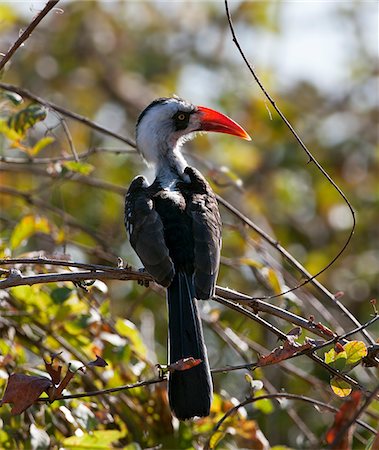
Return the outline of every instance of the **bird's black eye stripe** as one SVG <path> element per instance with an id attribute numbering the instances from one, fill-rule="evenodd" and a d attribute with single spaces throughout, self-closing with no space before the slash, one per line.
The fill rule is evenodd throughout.
<path id="1" fill-rule="evenodd" d="M 183 130 L 187 128 L 189 121 L 191 113 L 189 112 L 178 111 L 178 112 L 174 114 L 173 119 L 176 131 Z"/>

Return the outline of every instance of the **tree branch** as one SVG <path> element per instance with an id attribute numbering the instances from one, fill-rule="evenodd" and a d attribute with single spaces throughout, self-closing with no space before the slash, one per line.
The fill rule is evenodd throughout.
<path id="1" fill-rule="evenodd" d="M 243 407 L 249 404 L 255 403 L 257 401 L 265 399 L 286 399 L 300 401 L 305 402 L 317 407 L 322 408 L 334 413 L 338 413 L 338 409 L 326 403 L 304 396 L 295 394 L 285 393 L 274 393 L 255 397 L 251 397 L 242 402 L 228 410 L 224 415 L 217 423 L 213 429 L 211 435 L 205 445 L 204 450 L 211 450 L 210 443 L 212 437 L 219 429 L 226 419 L 237 412 L 239 408 Z M 364 422 L 359 420 L 355 420 L 357 424 L 361 426 L 372 433 L 376 434 L 376 430 Z"/>
<path id="2" fill-rule="evenodd" d="M 5 55 L 0 62 L 0 72 L 4 68 L 5 64 L 11 59 L 14 54 L 30 36 L 33 31 L 38 25 L 41 21 L 60 0 L 49 0 L 41 12 L 38 14 L 21 34 L 8 51 Z"/>
<path id="3" fill-rule="evenodd" d="M 344 193 L 334 181 L 313 155 L 302 140 L 265 88 L 259 78 L 254 69 L 249 62 L 240 45 L 235 32 L 228 4 L 228 0 L 224 0 L 227 18 L 232 38 L 239 52 L 249 71 L 265 96 L 295 138 L 298 143 L 306 153 L 310 161 L 314 163 L 317 168 L 338 193 L 347 205 L 351 213 L 353 222 L 350 232 L 343 246 L 337 254 L 324 268 L 297 285 L 297 286 L 286 291 L 269 297 L 270 298 L 275 298 L 298 289 L 313 280 L 333 265 L 342 254 L 350 243 L 355 230 L 356 224 L 355 212 L 350 202 Z M 358 326 L 362 325 L 346 307 L 333 296 L 334 303 L 347 315 L 354 325 Z M 372 345 L 375 341 L 364 328 L 361 332 Z"/>
<path id="4" fill-rule="evenodd" d="M 102 126 L 79 114 L 73 112 L 65 108 L 55 104 L 40 97 L 23 88 L 6 83 L 0 81 L 0 88 L 17 93 L 23 97 L 41 104 L 58 112 L 64 116 L 68 117 L 77 121 L 101 133 L 115 138 L 135 148 L 135 143 L 131 140 Z"/>

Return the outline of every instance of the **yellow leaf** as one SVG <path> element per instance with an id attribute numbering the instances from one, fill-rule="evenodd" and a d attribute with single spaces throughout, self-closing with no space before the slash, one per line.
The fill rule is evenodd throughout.
<path id="1" fill-rule="evenodd" d="M 346 397 L 351 394 L 352 389 L 349 383 L 337 377 L 333 377 L 330 382 L 331 387 L 333 391 L 337 396 L 342 397 Z"/>
<path id="2" fill-rule="evenodd" d="M 70 171 L 79 173 L 83 175 L 88 175 L 94 170 L 94 166 L 88 163 L 79 162 L 75 161 L 67 161 L 63 163 L 63 166 Z"/>
<path id="3" fill-rule="evenodd" d="M 16 226 L 13 231 L 10 240 L 10 245 L 11 249 L 18 248 L 22 243 L 33 235 L 39 232 L 39 233 L 50 234 L 51 232 L 51 228 L 47 218 L 30 215 L 23 218 Z"/>
<path id="4" fill-rule="evenodd" d="M 1 133 L 12 142 L 16 142 L 22 139 L 23 136 L 13 129 L 8 126 L 5 120 L 0 120 L 0 133 Z"/>
<path id="5" fill-rule="evenodd" d="M 347 359 L 346 362 L 348 364 L 353 365 L 357 363 L 363 358 L 368 355 L 367 354 L 367 349 L 365 345 L 362 341 L 352 341 L 344 345 L 344 347 L 346 354 Z"/>
<path id="6" fill-rule="evenodd" d="M 46 136 L 38 141 L 29 151 L 29 153 L 31 156 L 35 156 L 36 155 L 44 148 L 48 145 L 55 141 L 55 139 L 54 138 L 50 136 Z"/>

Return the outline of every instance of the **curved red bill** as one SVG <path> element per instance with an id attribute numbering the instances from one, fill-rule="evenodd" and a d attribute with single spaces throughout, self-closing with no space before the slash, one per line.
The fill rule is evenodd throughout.
<path id="1" fill-rule="evenodd" d="M 201 120 L 200 130 L 205 131 L 217 132 L 224 133 L 232 135 L 237 136 L 246 140 L 251 140 L 251 138 L 247 132 L 239 125 L 234 121 L 225 115 L 212 109 L 201 106 L 196 107 L 201 113 Z"/>

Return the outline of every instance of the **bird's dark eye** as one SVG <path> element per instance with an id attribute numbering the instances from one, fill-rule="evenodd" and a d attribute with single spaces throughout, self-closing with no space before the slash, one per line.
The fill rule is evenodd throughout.
<path id="1" fill-rule="evenodd" d="M 173 117 L 175 128 L 178 132 L 178 130 L 183 130 L 187 128 L 189 122 L 190 114 L 189 112 L 184 112 L 180 111 L 176 113 L 175 113 Z"/>

